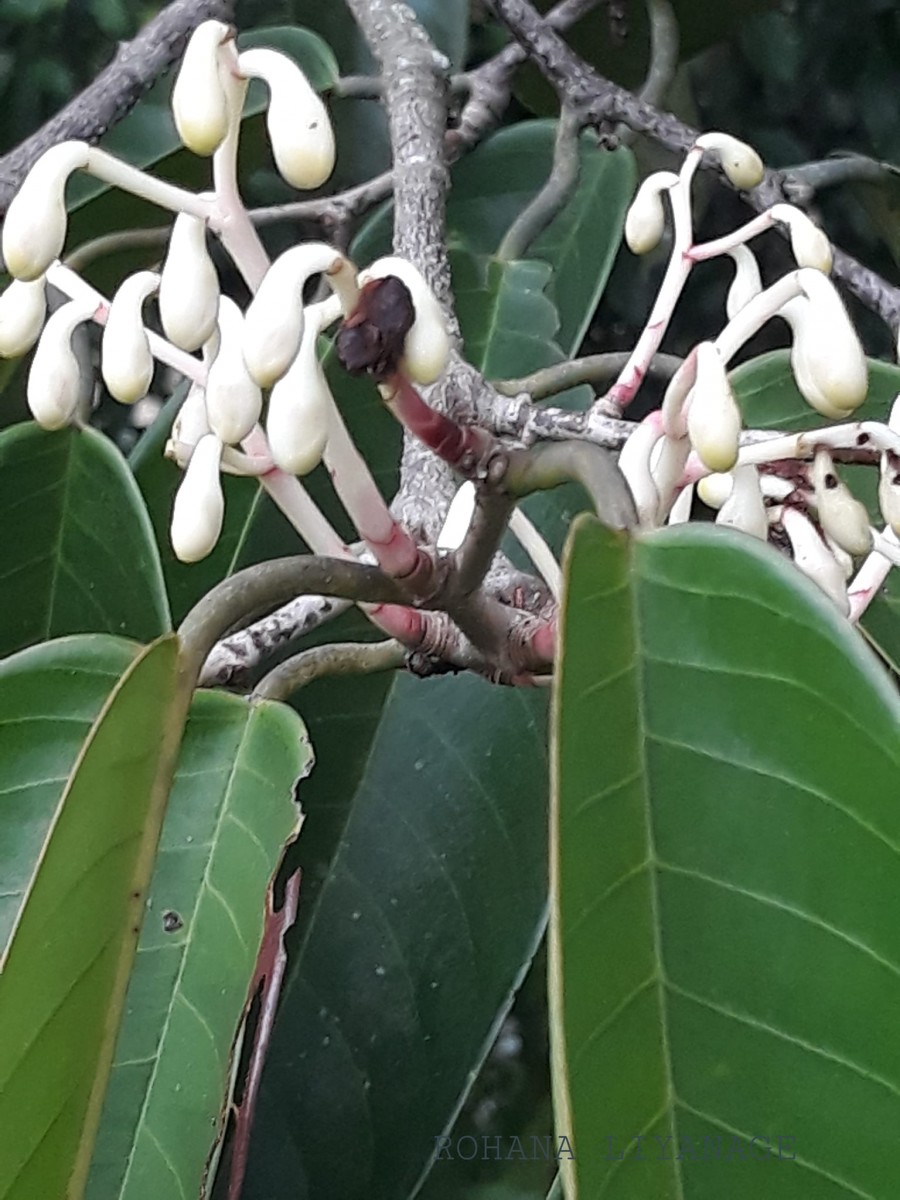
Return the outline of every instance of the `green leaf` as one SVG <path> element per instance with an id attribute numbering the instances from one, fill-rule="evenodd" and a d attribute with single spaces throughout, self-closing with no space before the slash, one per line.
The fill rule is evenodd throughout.
<path id="1" fill-rule="evenodd" d="M 4 881 L 5 959 L 0 984 L 0 1104 L 0 1196 L 8 1200 L 81 1195 L 108 1072 L 167 791 L 160 770 L 180 729 L 177 696 L 177 641 L 172 635 L 143 650 L 107 636 L 83 635 L 27 649 L 0 664 L 0 820 L 0 876 Z"/>
<path id="2" fill-rule="evenodd" d="M 404 676 L 394 679 L 385 701 L 374 690 L 340 705 L 352 692 L 331 680 L 330 718 L 323 720 L 320 685 L 300 694 L 320 762 L 304 790 L 309 817 L 297 847 L 306 894 L 263 1083 L 244 1198 L 340 1196 L 344 1200 L 408 1196 L 469 1085 L 543 928 L 545 900 L 545 763 L 541 697 L 514 689 L 495 689 L 469 676 L 423 681 Z M 312 854 L 324 825 L 330 834 L 328 859 Z"/>
<path id="3" fill-rule="evenodd" d="M 237 696 L 200 692 L 192 705 L 174 781 L 120 1034 L 87 1193 L 88 1200 L 142 1200 L 150 1196 L 199 1196 L 231 1071 L 231 1052 L 263 934 L 266 894 L 285 845 L 299 830 L 299 811 L 292 798 L 294 784 L 310 767 L 311 756 L 300 719 L 288 707 L 267 702 L 251 706 Z"/>
<path id="4" fill-rule="evenodd" d="M 7 530 L 1 576 L 4 600 L 0 631 L 0 656 L 38 641 L 78 632 L 107 632 L 148 641 L 169 628 L 169 614 L 158 553 L 142 498 L 123 459 L 110 441 L 90 428 L 49 433 L 30 423 L 13 427 L 0 433 L 0 501 Z"/>
<path id="5" fill-rule="evenodd" d="M 769 546 L 707 526 L 681 526 L 634 543 L 585 516 L 576 523 L 567 555 L 561 667 L 555 701 L 554 885 L 558 903 L 552 926 L 551 982 L 558 1131 L 572 1138 L 577 1159 L 563 1162 L 570 1197 L 709 1197 L 829 1200 L 852 1195 L 887 1200 L 896 1193 L 900 1147 L 890 1132 L 900 1122 L 900 937 L 894 917 L 900 885 L 900 810 L 896 804 L 900 749 L 900 701 L 867 649 L 818 590 Z"/>
<path id="6" fill-rule="evenodd" d="M 457 251 L 452 257 L 454 288 L 467 359 L 489 378 L 503 378 L 515 363 L 516 374 L 524 374 L 562 360 L 564 356 L 554 339 L 559 324 L 557 311 L 544 292 L 552 271 L 546 263 L 527 260 L 507 262 L 491 259 L 477 259 Z"/>

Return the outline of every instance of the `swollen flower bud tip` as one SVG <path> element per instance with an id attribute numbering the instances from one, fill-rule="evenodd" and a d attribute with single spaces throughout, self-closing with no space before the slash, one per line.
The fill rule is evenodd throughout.
<path id="1" fill-rule="evenodd" d="M 67 221 L 65 202 L 65 185 L 71 173 L 87 166 L 90 149 L 85 142 L 68 141 L 52 147 L 35 163 L 10 205 L 3 223 L 2 250 L 7 270 L 16 278 L 29 281 L 36 280 L 61 253 L 65 240 Z"/>
<path id="2" fill-rule="evenodd" d="M 189 214 L 181 213 L 176 217 L 161 275 L 159 290 L 160 317 L 166 337 L 177 346 L 189 352 L 197 351 L 215 331 L 218 311 L 219 285 L 217 273 L 206 247 L 206 225 L 201 219 Z"/>
<path id="3" fill-rule="evenodd" d="M 756 186 L 763 180 L 765 172 L 762 160 L 753 148 L 736 138 L 721 132 L 711 132 L 699 136 L 695 144 L 699 147 L 715 153 L 727 177 L 734 186 L 743 190 L 747 190 Z"/>
<path id="4" fill-rule="evenodd" d="M 732 492 L 734 477 L 732 473 L 714 473 L 700 479 L 697 484 L 697 492 L 703 503 L 715 510 L 720 510 L 727 501 Z"/>
<path id="5" fill-rule="evenodd" d="M 713 343 L 705 342 L 696 346 L 697 362 L 696 381 L 690 395 L 687 414 L 688 435 L 700 459 L 709 470 L 717 472 L 730 471 L 737 461 L 742 420 L 740 410 L 733 395 L 722 358 Z"/>
<path id="6" fill-rule="evenodd" d="M 412 382 L 424 385 L 434 382 L 442 373 L 448 361 L 450 342 L 443 311 L 434 294 L 419 271 L 405 259 L 395 256 L 388 256 L 378 260 L 359 274 L 358 281 L 360 287 L 372 280 L 395 276 L 409 289 L 415 313 L 415 319 L 405 338 L 404 345 L 403 365 Z"/>
<path id="7" fill-rule="evenodd" d="M 147 393 L 153 374 L 153 360 L 142 318 L 142 303 L 159 288 L 159 277 L 155 272 L 143 271 L 135 274 L 122 283 L 112 300 L 101 344 L 101 373 L 111 395 L 122 403 L 133 404 Z"/>
<path id="8" fill-rule="evenodd" d="M 844 307 L 832 284 L 821 272 L 803 268 L 797 273 L 805 294 L 784 306 L 780 313 L 792 327 L 794 336 L 791 354 L 791 363 L 799 389 L 809 404 L 829 419 L 844 420 L 864 401 L 868 388 L 868 364 L 861 345 Z"/>
<path id="9" fill-rule="evenodd" d="M 45 429 L 52 430 L 64 427 L 72 418 L 76 411 L 81 392 L 81 368 L 71 345 L 71 337 L 77 325 L 91 318 L 96 310 L 93 301 L 80 300 L 63 304 L 48 320 L 33 357 L 26 388 L 26 397 L 29 409 L 37 422 Z"/>
<path id="10" fill-rule="evenodd" d="M 814 457 L 812 477 L 819 520 L 824 532 L 850 555 L 863 555 L 871 549 L 872 539 L 867 512 L 863 504 L 856 500 L 845 484 L 837 476 L 831 456 L 826 450 L 818 450 Z"/>
<path id="11" fill-rule="evenodd" d="M 830 243 L 825 233 L 801 210 L 789 204 L 777 204 L 770 209 L 772 216 L 789 227 L 792 250 L 798 266 L 815 269 L 827 274 L 832 270 L 832 252 Z"/>
<path id="12" fill-rule="evenodd" d="M 322 272 L 335 290 L 348 288 L 355 298 L 354 268 L 340 253 L 325 243 L 303 243 L 284 252 L 270 266 L 246 312 L 242 340 L 243 355 L 247 370 L 260 387 L 270 387 L 285 373 L 297 353 L 304 327 L 303 290 L 311 276 Z"/>
<path id="13" fill-rule="evenodd" d="M 203 156 L 211 155 L 225 139 L 231 118 L 229 99 L 223 79 L 220 58 L 220 47 L 231 35 L 230 27 L 219 21 L 209 20 L 198 26 L 190 38 L 173 88 L 171 101 L 174 120 L 179 136 L 186 147 L 196 154 Z"/>
<path id="14" fill-rule="evenodd" d="M 627 213 L 624 230 L 625 241 L 633 253 L 640 255 L 648 253 L 658 245 L 662 237 L 665 224 L 665 215 L 660 193 L 678 183 L 678 176 L 672 172 L 662 171 L 651 174 L 643 181 Z"/>
<path id="15" fill-rule="evenodd" d="M 281 176 L 295 188 L 306 190 L 321 186 L 331 176 L 335 161 L 335 144 L 330 120 L 326 108 L 298 66 L 288 57 L 276 51 L 267 49 L 250 49 L 238 55 L 237 69 L 242 76 L 263 79 L 269 87 L 270 97 L 266 120 L 273 155 Z"/>
<path id="16" fill-rule="evenodd" d="M 46 314 L 45 278 L 41 277 L 33 281 L 14 280 L 0 296 L 0 358 L 11 358 L 23 355 L 33 346 L 41 332 Z"/>
<path id="17" fill-rule="evenodd" d="M 209 433 L 198 442 L 175 497 L 170 532 L 170 540 L 176 556 L 180 561 L 189 563 L 201 560 L 211 552 L 220 536 L 224 515 L 224 500 L 219 475 L 223 446 L 216 436 Z"/>
<path id="18" fill-rule="evenodd" d="M 310 320 L 306 326 L 296 358 L 287 372 L 274 386 L 270 395 L 266 420 L 266 429 L 273 459 L 281 469 L 291 474 L 304 475 L 310 472 L 321 460 L 327 441 L 333 398 L 316 355 L 316 342 L 319 330 L 317 322 Z"/>
<path id="19" fill-rule="evenodd" d="M 220 296 L 218 322 L 220 332 L 219 349 L 208 371 L 206 387 L 206 410 L 211 429 L 226 445 L 235 445 L 247 436 L 259 420 L 262 404 L 261 390 L 247 371 L 241 349 L 244 330 L 244 320 L 238 306 L 229 297 Z"/>

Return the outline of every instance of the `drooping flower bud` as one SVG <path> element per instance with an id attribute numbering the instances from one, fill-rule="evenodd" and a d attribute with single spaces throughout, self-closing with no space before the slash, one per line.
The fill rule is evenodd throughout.
<path id="1" fill-rule="evenodd" d="M 203 156 L 211 155 L 224 141 L 233 115 L 226 86 L 222 77 L 220 48 L 232 35 L 231 28 L 222 22 L 208 19 L 197 27 L 188 42 L 173 89 L 171 100 L 173 116 L 178 133 L 184 145 L 194 153 Z"/>
<path id="2" fill-rule="evenodd" d="M 468 479 L 460 485 L 451 502 L 436 542 L 437 548 L 441 550 L 452 551 L 459 549 L 469 531 L 475 510 L 476 500 L 475 484 Z"/>
<path id="3" fill-rule="evenodd" d="M 147 394 L 153 374 L 153 360 L 142 318 L 142 305 L 146 299 L 157 291 L 160 277 L 154 272 L 143 271 L 131 276 L 120 285 L 112 300 L 101 343 L 101 373 L 111 396 L 123 403 L 132 404 Z"/>
<path id="4" fill-rule="evenodd" d="M 90 148 L 84 142 L 68 141 L 52 147 L 32 167 L 11 203 L 4 219 L 2 235 L 2 250 L 7 270 L 16 278 L 29 281 L 38 279 L 61 253 L 65 240 L 67 225 L 65 201 L 65 185 L 71 173 L 87 166 Z"/>
<path id="5" fill-rule="evenodd" d="M 172 459 L 181 467 L 185 467 L 200 439 L 211 432 L 206 411 L 205 391 L 203 387 L 193 382 L 174 420 L 171 431 L 171 436 L 166 444 L 165 456 Z"/>
<path id="6" fill-rule="evenodd" d="M 318 321 L 307 320 L 298 352 L 288 371 L 275 384 L 270 394 L 266 419 L 266 430 L 273 459 L 282 470 L 295 475 L 306 475 L 320 462 L 327 442 L 331 411 L 334 401 L 317 356 Z"/>
<path id="7" fill-rule="evenodd" d="M 37 422 L 45 429 L 52 430 L 62 428 L 71 420 L 76 411 L 81 392 L 81 367 L 71 345 L 72 335 L 77 325 L 91 318 L 97 308 L 93 301 L 73 300 L 61 306 L 47 321 L 32 361 L 26 388 L 26 397 L 29 409 Z"/>
<path id="8" fill-rule="evenodd" d="M 724 172 L 734 186 L 743 190 L 747 190 L 756 186 L 763 180 L 765 172 L 762 160 L 753 148 L 736 138 L 721 132 L 710 132 L 697 137 L 696 146 L 713 153 L 717 156 Z"/>
<path id="9" fill-rule="evenodd" d="M 247 369 L 260 387 L 270 387 L 285 373 L 298 350 L 304 327 L 303 291 L 308 279 L 321 272 L 340 299 L 345 312 L 353 308 L 358 293 L 354 267 L 338 251 L 324 243 L 313 242 L 295 246 L 281 254 L 270 266 L 244 316 L 243 353 Z"/>
<path id="10" fill-rule="evenodd" d="M 788 225 L 792 250 L 798 266 L 816 269 L 826 274 L 830 273 L 833 259 L 830 242 L 824 232 L 800 209 L 788 204 L 777 204 L 772 207 L 771 214 L 776 220 Z"/>
<path id="11" fill-rule="evenodd" d="M 686 463 L 690 453 L 691 445 L 688 437 L 674 438 L 664 435 L 655 445 L 650 461 L 651 473 L 659 498 L 659 510 L 657 515 L 661 519 L 666 515 L 674 497 L 676 488 L 682 477 Z"/>
<path id="12" fill-rule="evenodd" d="M 306 191 L 320 186 L 331 176 L 335 161 L 335 145 L 331 124 L 327 110 L 299 67 L 287 56 L 271 49 L 250 49 L 239 54 L 236 67 L 242 76 L 261 79 L 268 85 L 270 96 L 266 119 L 273 155 L 280 174 L 293 187 Z"/>
<path id="13" fill-rule="evenodd" d="M 717 524 L 734 528 L 764 541 L 768 538 L 768 518 L 759 481 L 758 472 L 754 466 L 736 466 L 732 474 L 733 485 L 727 497 L 719 510 L 716 520 Z"/>
<path id="14" fill-rule="evenodd" d="M 650 175 L 642 182 L 627 212 L 624 229 L 624 236 L 626 243 L 633 253 L 640 255 L 648 253 L 658 245 L 662 237 L 665 225 L 665 214 L 660 193 L 668 190 L 679 182 L 679 177 L 671 171 L 659 171 Z"/>
<path id="15" fill-rule="evenodd" d="M 706 467 L 715 472 L 730 471 L 737 461 L 742 420 L 740 411 L 730 386 L 724 364 L 713 342 L 703 342 L 696 347 L 697 361 L 696 381 L 691 392 L 687 415 L 688 434 L 697 454 Z"/>
<path id="16" fill-rule="evenodd" d="M 780 313 L 791 325 L 794 335 L 791 354 L 791 362 L 798 388 L 811 406 L 831 420 L 844 420 L 864 401 L 868 387 L 868 364 L 861 345 L 844 306 L 830 281 L 820 271 L 803 269 L 797 273 L 805 294 L 781 308 Z"/>
<path id="17" fill-rule="evenodd" d="M 376 261 L 358 275 L 359 287 L 372 280 L 394 276 L 405 285 L 410 294 L 415 314 L 415 319 L 404 340 L 403 367 L 412 382 L 424 385 L 434 382 L 442 373 L 448 361 L 450 342 L 443 311 L 434 294 L 419 271 L 409 261 L 397 256 L 387 256 Z"/>
<path id="18" fill-rule="evenodd" d="M 887 451 L 881 454 L 878 495 L 879 507 L 886 523 L 899 538 L 900 536 L 900 455 Z"/>
<path id="19" fill-rule="evenodd" d="M 730 321 L 757 295 L 763 290 L 760 272 L 756 257 L 746 245 L 741 244 L 734 247 L 729 253 L 736 265 L 735 275 L 727 295 L 726 304 L 726 315 Z"/>
<path id="20" fill-rule="evenodd" d="M 640 525 L 645 528 L 653 528 L 656 524 L 659 505 L 659 495 L 650 467 L 654 447 L 662 435 L 660 415 L 656 412 L 648 415 L 629 436 L 619 453 L 618 466 L 628 485 L 633 497 Z"/>
<path id="21" fill-rule="evenodd" d="M 219 300 L 219 282 L 215 267 L 207 251 L 205 222 L 191 214 L 181 213 L 175 219 L 159 286 L 159 305 L 161 321 L 166 337 L 177 346 L 189 352 L 196 351 L 211 335 L 216 326 Z"/>
<path id="22" fill-rule="evenodd" d="M 819 521 L 824 532 L 849 554 L 858 556 L 867 553 L 871 549 L 872 539 L 867 511 L 862 503 L 856 499 L 835 472 L 833 460 L 827 450 L 819 449 L 814 456 L 812 475 Z"/>
<path id="23" fill-rule="evenodd" d="M 844 615 L 848 615 L 850 607 L 845 579 L 841 567 L 809 519 L 794 507 L 785 507 L 782 516 L 782 525 L 790 541 L 795 564 L 834 601 Z"/>
<path id="24" fill-rule="evenodd" d="M 207 556 L 215 546 L 221 532 L 224 515 L 224 501 L 219 474 L 223 446 L 215 434 L 207 434 L 197 444 L 175 496 L 170 531 L 170 540 L 177 559 L 187 563 L 196 562 Z"/>
<path id="25" fill-rule="evenodd" d="M 244 319 L 236 303 L 224 294 L 219 301 L 218 322 L 220 337 L 218 353 L 210 365 L 206 386 L 206 410 L 211 429 L 227 445 L 237 444 L 248 435 L 259 420 L 262 404 L 261 391 L 247 370 L 241 348 L 244 334 Z"/>
<path id="26" fill-rule="evenodd" d="M 46 284 L 43 276 L 33 281 L 14 280 L 0 296 L 0 358 L 11 358 L 23 355 L 33 346 L 40 334 L 46 315 Z"/>

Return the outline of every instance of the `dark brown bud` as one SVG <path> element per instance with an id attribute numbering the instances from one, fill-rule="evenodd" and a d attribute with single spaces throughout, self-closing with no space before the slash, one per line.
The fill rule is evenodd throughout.
<path id="1" fill-rule="evenodd" d="M 367 374 L 380 382 L 396 372 L 403 356 L 405 339 L 415 319 L 415 312 L 410 291 L 400 279 L 392 275 L 367 282 L 361 289 L 356 309 L 345 320 L 337 334 L 335 345 L 339 361 L 351 375 Z"/>

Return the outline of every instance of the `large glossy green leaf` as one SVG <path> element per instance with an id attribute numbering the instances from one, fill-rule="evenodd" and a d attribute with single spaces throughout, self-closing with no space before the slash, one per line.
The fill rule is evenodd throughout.
<path id="1" fill-rule="evenodd" d="M 15 1200 L 81 1195 L 138 932 L 145 893 L 167 793 L 163 772 L 184 712 L 176 696 L 177 642 L 172 635 L 143 650 L 109 636 L 83 635 L 30 648 L 0 663 L 0 790 L 3 827 L 0 878 L 4 879 L 6 943 L 0 986 L 0 1197 Z"/>
<path id="2" fill-rule="evenodd" d="M 169 628 L 169 614 L 157 549 L 141 496 L 123 459 L 109 440 L 89 428 L 49 433 L 30 423 L 0 432 L 0 501 L 6 530 L 0 580 L 4 595 L 0 624 L 0 656 L 41 640 L 79 632 L 108 632 L 148 641 Z"/>
<path id="3" fill-rule="evenodd" d="M 545 900 L 545 760 L 541 697 L 511 689 L 496 689 L 470 677 L 425 681 L 397 677 L 378 713 L 371 691 L 345 714 L 332 701 L 328 720 L 318 721 L 320 686 L 300 694 L 320 764 L 304 789 L 308 818 L 296 854 L 315 893 L 302 911 L 266 1071 L 251 1152 L 245 1200 L 297 1200 L 321 1196 L 383 1198 L 408 1196 L 470 1082 L 542 929 Z M 323 823 L 332 831 L 329 860 L 306 858 Z M 365 736 L 359 742 L 350 735 L 362 724 Z"/>
<path id="4" fill-rule="evenodd" d="M 790 371 L 789 351 L 774 351 L 752 360 L 731 372 L 731 380 L 748 427 L 798 431 L 835 423 L 826 421 L 805 402 Z M 889 659 L 895 663 L 900 662 L 900 572 L 893 570 L 863 617 L 863 625 Z M 900 367 L 879 360 L 869 359 L 869 391 L 866 401 L 854 415 L 854 419 L 886 422 L 900 387 Z M 845 481 L 869 508 L 873 521 L 882 525 L 876 497 L 876 471 L 865 467 L 846 467 L 841 470 Z"/>
<path id="5" fill-rule="evenodd" d="M 189 714 L 149 898 L 87 1192 L 88 1200 L 142 1200 L 146 1197 L 199 1196 L 214 1136 L 219 1127 L 230 1072 L 232 1045 L 244 1006 L 262 935 L 267 891 L 285 845 L 299 830 L 299 810 L 293 799 L 294 785 L 310 766 L 311 755 L 300 720 L 289 707 L 267 702 L 251 706 L 238 697 L 217 693 L 198 693 Z"/>
<path id="6" fill-rule="evenodd" d="M 555 702 L 554 887 L 558 906 L 553 923 L 554 1068 L 559 1131 L 573 1138 L 576 1161 L 563 1160 L 572 1197 L 809 1200 L 894 1197 L 900 1170 L 900 1147 L 894 1133 L 900 1119 L 900 937 L 894 917 L 900 897 L 900 702 L 865 645 L 815 587 L 768 546 L 707 526 L 682 526 L 634 543 L 583 516 L 574 530 L 567 557 L 561 668 Z"/>

